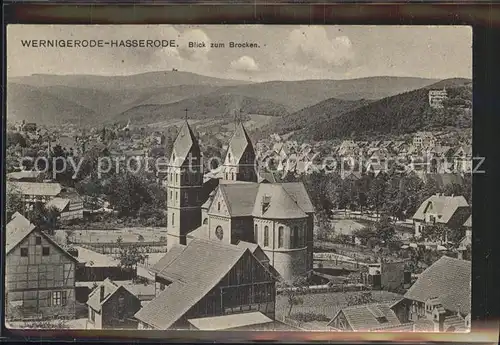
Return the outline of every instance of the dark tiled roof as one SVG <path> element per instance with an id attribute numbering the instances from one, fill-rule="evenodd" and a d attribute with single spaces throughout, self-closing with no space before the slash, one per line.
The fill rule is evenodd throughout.
<path id="1" fill-rule="evenodd" d="M 281 184 L 260 184 L 255 203 L 254 202 L 253 216 L 262 218 L 277 219 L 291 219 L 306 218 L 307 215 L 286 191 Z M 267 209 L 263 209 L 262 202 L 266 197 L 269 201 L 269 205 Z"/>
<path id="2" fill-rule="evenodd" d="M 231 152 L 232 154 L 231 160 L 228 160 L 228 157 L 226 157 L 226 162 L 230 161 L 235 163 L 235 164 L 239 163 L 244 153 L 248 151 L 255 153 L 251 140 L 246 131 L 242 123 L 240 122 L 236 125 L 236 129 L 229 143 L 228 153 Z"/>
<path id="3" fill-rule="evenodd" d="M 168 329 L 193 306 L 216 286 L 245 253 L 252 255 L 247 249 L 243 249 L 233 245 L 226 245 L 213 241 L 208 240 L 194 239 L 177 255 L 167 253 L 168 259 L 162 259 L 155 267 L 157 275 L 173 282 L 162 292 L 135 315 L 137 319 L 158 329 Z"/>
<path id="4" fill-rule="evenodd" d="M 437 297 L 446 310 L 466 314 L 470 312 L 471 308 L 471 262 L 443 256 L 441 258 L 425 270 L 407 292 L 404 297 L 408 299 L 424 303 L 430 298 Z"/>
<path id="5" fill-rule="evenodd" d="M 182 166 L 188 158 L 191 151 L 193 156 L 199 158 L 201 156 L 201 152 L 198 141 L 187 121 L 186 121 L 181 128 L 177 137 L 173 145 L 173 150 L 172 158 L 170 164 L 174 166 Z M 175 154 L 175 160 L 173 155 L 173 154 Z"/>

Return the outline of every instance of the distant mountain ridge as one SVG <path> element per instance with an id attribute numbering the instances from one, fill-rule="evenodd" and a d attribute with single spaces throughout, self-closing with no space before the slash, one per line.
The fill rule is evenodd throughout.
<path id="1" fill-rule="evenodd" d="M 340 80 L 315 80 L 252 82 L 220 79 L 181 71 L 160 71 L 127 76 L 63 75 L 39 75 L 9 78 L 7 85 L 8 121 L 26 120 L 50 124 L 73 123 L 77 120 L 84 125 L 98 125 L 111 122 L 132 120 L 145 125 L 183 117 L 184 109 L 188 107 L 191 119 L 218 119 L 231 116 L 234 110 L 241 106 L 243 112 L 248 113 L 281 117 L 272 120 L 270 125 L 287 130 L 294 127 L 309 125 L 329 116 L 338 116 L 348 110 L 375 100 L 409 91 L 437 85 L 440 81 L 432 79 L 401 77 L 375 77 Z"/>

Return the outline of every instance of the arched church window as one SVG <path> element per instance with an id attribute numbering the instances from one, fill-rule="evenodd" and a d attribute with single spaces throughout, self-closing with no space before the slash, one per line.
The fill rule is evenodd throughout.
<path id="1" fill-rule="evenodd" d="M 284 227 L 282 226 L 281 225 L 278 229 L 278 246 L 279 248 L 283 248 L 284 236 Z"/>
<path id="2" fill-rule="evenodd" d="M 269 246 L 269 227 L 267 226 L 265 226 L 264 231 L 264 245 L 265 247 Z"/>
<path id="3" fill-rule="evenodd" d="M 255 224 L 254 229 L 254 242 L 257 243 L 258 243 L 258 226 L 259 225 Z"/>
<path id="4" fill-rule="evenodd" d="M 172 218 L 171 222 L 172 226 L 173 226 L 175 222 L 174 221 L 174 213 L 172 213 Z"/>
<path id="5" fill-rule="evenodd" d="M 203 224 L 206 225 L 208 224 L 208 218 L 206 218 L 203 220 Z"/>
<path id="6" fill-rule="evenodd" d="M 221 209 L 221 204 L 222 203 L 218 202 L 218 206 L 217 207 L 219 212 Z"/>
<path id="7" fill-rule="evenodd" d="M 221 226 L 217 226 L 216 231 L 215 229 L 215 234 L 218 239 L 221 240 L 223 239 L 223 230 Z"/>

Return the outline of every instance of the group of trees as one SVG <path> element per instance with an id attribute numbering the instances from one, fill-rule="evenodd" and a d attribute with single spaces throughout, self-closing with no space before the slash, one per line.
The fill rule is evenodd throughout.
<path id="1" fill-rule="evenodd" d="M 402 174 L 390 171 L 386 173 L 382 172 L 375 177 L 371 174 L 362 174 L 359 179 L 342 179 L 338 173 L 325 174 L 318 172 L 299 178 L 305 185 L 317 213 L 325 212 L 327 216 L 331 214 L 332 209 L 346 209 L 354 211 L 362 211 L 369 210 L 379 214 L 384 214 L 402 220 L 412 216 L 424 200 L 436 193 L 442 193 L 446 195 L 462 195 L 471 203 L 472 182 L 470 176 L 465 176 L 462 184 L 447 184 L 441 187 L 435 180 L 430 178 L 425 183 L 418 177 L 412 174 Z M 298 178 L 290 177 L 287 181 L 296 181 Z"/>

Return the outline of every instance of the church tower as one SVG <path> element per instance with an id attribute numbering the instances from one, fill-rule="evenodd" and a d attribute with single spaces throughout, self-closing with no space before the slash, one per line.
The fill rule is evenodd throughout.
<path id="1" fill-rule="evenodd" d="M 167 246 L 169 250 L 175 244 L 186 244 L 186 234 L 201 226 L 201 196 L 203 181 L 203 169 L 202 165 L 201 152 L 198 141 L 191 128 L 186 120 L 179 132 L 177 137 L 173 145 L 168 167 L 167 180 L 167 209 L 168 215 L 167 238 Z"/>
<path id="2" fill-rule="evenodd" d="M 257 178 L 256 155 L 253 145 L 241 121 L 237 121 L 235 131 L 230 141 L 224 163 L 223 170 L 223 180 L 257 182 L 258 178 Z"/>

